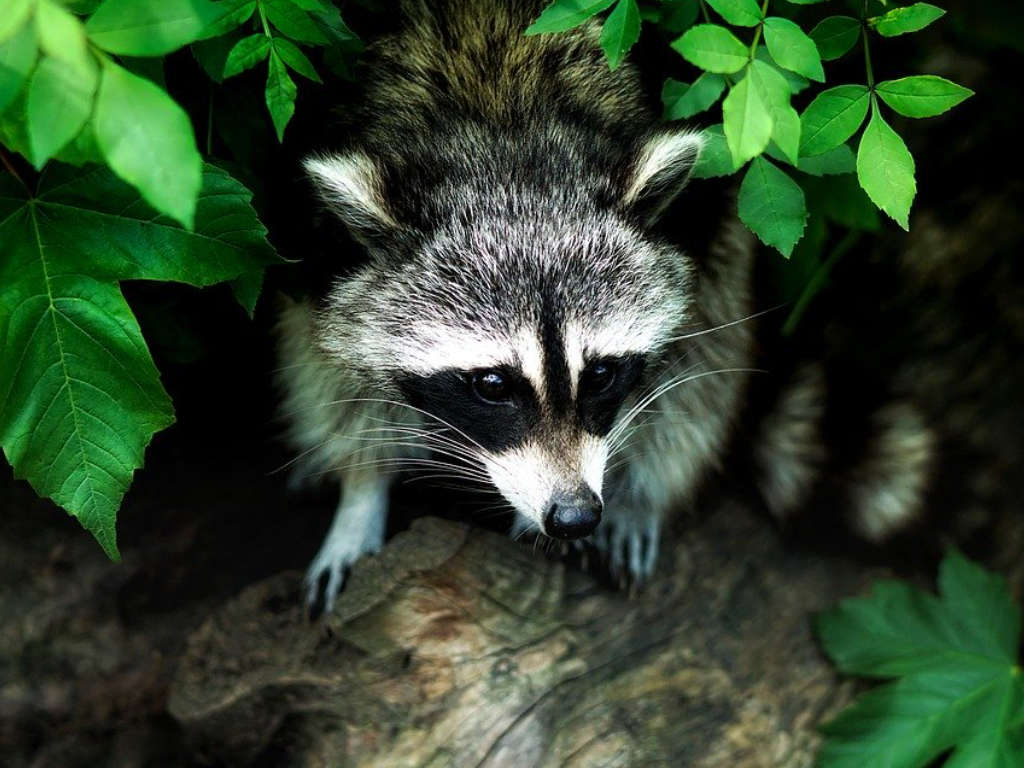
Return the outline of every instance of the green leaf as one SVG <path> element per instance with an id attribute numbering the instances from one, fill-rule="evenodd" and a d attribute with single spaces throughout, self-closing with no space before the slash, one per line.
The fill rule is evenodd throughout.
<path id="1" fill-rule="evenodd" d="M 326 10 L 313 12 L 311 16 L 314 22 L 323 34 L 328 38 L 332 48 L 339 49 L 350 52 L 357 52 L 363 49 L 362 41 L 345 23 L 337 7 L 332 4 Z"/>
<path id="2" fill-rule="evenodd" d="M 34 4 L 33 0 L 5 0 L 4 14 L 0 14 L 0 44 L 11 38 L 22 26 L 29 17 Z"/>
<path id="3" fill-rule="evenodd" d="M 997 575 L 986 571 L 956 552 L 951 552 L 944 560 L 940 568 L 938 584 L 943 601 L 949 610 L 957 616 L 962 627 L 961 646 L 983 655 L 1012 663 L 1017 659 L 1021 635 L 1021 613 L 1016 607 L 1005 580 Z"/>
<path id="4" fill-rule="evenodd" d="M 659 17 L 657 23 L 660 30 L 669 35 L 678 36 L 695 23 L 699 14 L 699 0 L 664 0 L 659 5 Z"/>
<path id="5" fill-rule="evenodd" d="M 264 268 L 248 272 L 231 281 L 230 286 L 235 299 L 246 312 L 249 317 L 253 317 L 256 305 L 261 294 L 265 273 Z"/>
<path id="6" fill-rule="evenodd" d="M 257 6 L 256 0 L 218 0 L 215 4 L 215 11 L 200 35 L 200 39 L 208 39 L 223 35 L 235 29 L 249 19 L 255 11 Z"/>
<path id="7" fill-rule="evenodd" d="M 270 23 L 286 36 L 296 41 L 318 45 L 327 45 L 330 41 L 306 11 L 301 9 L 288 0 L 261 0 L 261 5 Z"/>
<path id="8" fill-rule="evenodd" d="M 310 61 L 298 47 L 289 40 L 282 38 L 275 38 L 273 44 L 274 50 L 286 65 L 303 76 L 318 83 L 322 81 Z"/>
<path id="9" fill-rule="evenodd" d="M 863 122 L 870 104 L 870 90 L 864 85 L 841 85 L 819 93 L 807 108 L 801 117 L 802 125 L 802 134 L 800 154 L 806 156 L 821 154 L 847 141 L 858 129 Z"/>
<path id="10" fill-rule="evenodd" d="M 25 24 L 0 45 L 0 112 L 1 114 L 22 90 L 35 63 L 38 51 L 35 25 Z"/>
<path id="11" fill-rule="evenodd" d="M 771 65 L 777 69 L 780 74 L 784 77 L 788 85 L 791 94 L 795 95 L 800 93 L 810 86 L 810 81 L 806 78 L 787 69 L 779 67 L 768 51 L 767 47 L 763 45 L 759 45 L 755 52 L 755 58 Z"/>
<path id="12" fill-rule="evenodd" d="M 827 653 L 845 671 L 872 676 L 902 678 L 868 692 L 823 728 L 828 738 L 819 757 L 823 768 L 850 768 L 880 764 L 892 768 L 922 768 L 951 749 L 955 750 L 945 765 L 1003 767 L 1019 766 L 1024 742 L 1024 680 L 1016 663 L 1020 640 L 1020 612 L 1012 602 L 1004 581 L 954 553 L 943 562 L 939 580 L 941 600 L 902 583 L 878 583 L 870 597 L 848 600 L 817 617 L 818 634 Z"/>
<path id="13" fill-rule="evenodd" d="M 255 66 L 268 57 L 271 49 L 270 39 L 265 34 L 259 33 L 240 39 L 228 52 L 222 71 L 222 77 L 226 79 L 237 75 L 246 70 Z"/>
<path id="14" fill-rule="evenodd" d="M 92 42 L 103 49 L 116 54 L 138 56 L 162 56 L 200 38 L 205 29 L 222 16 L 221 9 L 207 0 L 105 0 L 86 23 L 86 30 Z"/>
<path id="15" fill-rule="evenodd" d="M 726 81 L 721 75 L 705 72 L 698 77 L 691 86 L 669 78 L 665 81 L 662 92 L 662 100 L 665 108 L 664 117 L 668 120 L 677 120 L 691 117 L 707 109 L 715 103 L 725 90 Z"/>
<path id="16" fill-rule="evenodd" d="M 880 217 L 877 209 L 860 186 L 854 172 L 837 175 L 830 175 L 826 178 L 802 178 L 800 183 L 808 200 L 814 201 L 813 207 L 822 215 L 848 229 L 854 230 L 877 231 L 880 227 Z M 851 161 L 855 166 L 855 160 L 851 155 Z"/>
<path id="17" fill-rule="evenodd" d="M 758 157 L 753 160 L 741 184 L 737 204 L 740 219 L 766 244 L 775 248 L 788 258 L 801 237 L 807 222 L 807 209 L 803 191 L 795 181 L 765 158 Z"/>
<path id="18" fill-rule="evenodd" d="M 826 152 L 813 156 L 799 158 L 798 169 L 803 172 L 815 176 L 820 176 L 844 174 L 854 174 L 856 170 L 856 159 L 854 153 L 848 144 L 842 144 Z"/>
<path id="19" fill-rule="evenodd" d="M 868 22 L 881 36 L 892 37 L 921 30 L 943 16 L 946 12 L 942 9 L 928 3 L 918 2 L 910 6 L 895 8 L 880 16 L 869 19 Z"/>
<path id="20" fill-rule="evenodd" d="M 809 34 L 810 38 L 815 42 L 822 60 L 829 61 L 840 58 L 844 55 L 856 44 L 861 32 L 861 24 L 858 19 L 847 16 L 832 16 L 824 19 L 813 28 Z"/>
<path id="21" fill-rule="evenodd" d="M 109 60 L 104 60 L 93 120 L 96 141 L 107 163 L 116 174 L 136 187 L 153 207 L 179 221 L 187 227 L 191 227 L 201 179 L 201 162 L 189 117 L 163 90 L 151 82 L 133 74 Z"/>
<path id="22" fill-rule="evenodd" d="M 104 160 L 95 139 L 95 134 L 90 123 L 86 123 L 76 136 L 51 158 L 54 160 L 79 166 L 89 163 L 103 164 Z"/>
<path id="23" fill-rule="evenodd" d="M 802 31 L 799 26 L 790 20 L 779 17 L 767 17 L 764 22 L 764 35 L 767 48 L 775 61 L 780 67 L 794 71 L 812 80 L 823 82 L 825 78 L 820 56 L 815 42 Z"/>
<path id="24" fill-rule="evenodd" d="M 47 54 L 83 71 L 90 70 L 95 63 L 88 49 L 87 39 L 83 25 L 72 14 L 52 0 L 38 0 L 36 11 L 36 24 L 40 48 Z"/>
<path id="25" fill-rule="evenodd" d="M 724 133 L 723 126 L 720 124 L 709 127 L 703 131 L 705 142 L 701 152 L 692 172 L 693 178 L 709 178 L 732 175 L 738 168 L 734 164 Z"/>
<path id="26" fill-rule="evenodd" d="M 916 192 L 915 169 L 914 160 L 902 139 L 884 120 L 878 110 L 874 109 L 871 119 L 861 139 L 857 157 L 857 172 L 861 185 L 874 203 L 896 221 L 905 230 L 909 229 L 908 216 Z"/>
<path id="27" fill-rule="evenodd" d="M 600 41 L 611 69 L 615 70 L 622 62 L 626 54 L 639 39 L 641 24 L 639 8 L 635 0 L 618 0 L 616 6 L 604 21 Z"/>
<path id="28" fill-rule="evenodd" d="M 243 37 L 239 29 L 218 37 L 199 41 L 189 46 L 193 56 L 210 79 L 218 83 L 223 82 L 224 76 L 223 74 L 229 53 Z M 258 36 L 266 38 L 262 34 Z"/>
<path id="29" fill-rule="evenodd" d="M 221 171 L 208 167 L 196 215 L 196 233 L 191 233 L 154 214 L 131 189 L 102 167 L 81 171 L 62 166 L 46 170 L 33 197 L 8 174 L 0 176 L 0 242 L 4 242 L 4 258 L 0 260 L 0 444 L 18 476 L 72 513 L 96 538 L 111 557 L 117 557 L 114 516 L 153 433 L 173 422 L 173 412 L 136 322 L 116 283 L 124 279 L 177 280 L 200 286 L 228 279 L 276 259 L 249 204 L 248 191 Z"/>
<path id="30" fill-rule="evenodd" d="M 739 167 L 747 161 L 763 152 L 771 138 L 774 123 L 770 107 L 763 99 L 760 91 L 756 84 L 752 82 L 751 71 L 749 68 L 744 77 L 730 89 L 723 103 L 723 115 L 724 131 L 733 160 L 734 166 Z"/>
<path id="31" fill-rule="evenodd" d="M 763 16 L 756 0 L 707 0 L 708 4 L 724 19 L 731 24 L 739 26 L 753 27 L 761 23 Z"/>
<path id="32" fill-rule="evenodd" d="M 279 141 L 283 141 L 284 131 L 294 112 L 297 87 L 288 75 L 284 65 L 277 53 L 272 51 L 269 60 L 268 75 L 265 92 L 265 98 Z"/>
<path id="33" fill-rule="evenodd" d="M 83 71 L 61 60 L 46 56 L 37 66 L 30 81 L 27 97 L 27 123 L 30 153 L 29 159 L 37 169 L 73 139 L 82 129 L 91 114 L 99 77 L 95 64 Z"/>
<path id="34" fill-rule="evenodd" d="M 896 112 L 907 117 L 919 118 L 936 116 L 945 112 L 972 96 L 974 92 L 939 76 L 925 75 L 908 77 L 879 83 L 876 87 L 876 91 L 881 99 Z"/>
<path id="35" fill-rule="evenodd" d="M 771 114 L 772 124 L 771 138 L 791 164 L 796 165 L 800 141 L 801 125 L 799 116 L 790 104 L 790 92 L 786 80 L 774 66 L 761 60 L 755 60 L 750 67 L 749 76 L 753 85 L 758 90 L 761 100 Z"/>
<path id="36" fill-rule="evenodd" d="M 543 11 L 537 19 L 525 30 L 524 34 L 531 35 L 562 32 L 577 26 L 598 13 L 610 7 L 616 0 L 553 0 Z"/>
<path id="37" fill-rule="evenodd" d="M 709 24 L 702 24 L 693 27 L 682 36 L 672 43 L 672 47 L 691 63 L 707 71 L 722 74 L 734 73 L 742 69 L 749 59 L 749 52 L 746 46 L 741 42 L 727 29 L 721 26 Z"/>

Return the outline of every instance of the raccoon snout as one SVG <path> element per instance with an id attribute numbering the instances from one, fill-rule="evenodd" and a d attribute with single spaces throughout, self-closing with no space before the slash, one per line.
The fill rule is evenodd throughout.
<path id="1" fill-rule="evenodd" d="M 550 536 L 566 540 L 582 538 L 592 533 L 600 523 L 603 506 L 601 500 L 596 493 L 584 485 L 577 492 L 557 494 L 553 497 L 544 519 L 545 533 Z"/>

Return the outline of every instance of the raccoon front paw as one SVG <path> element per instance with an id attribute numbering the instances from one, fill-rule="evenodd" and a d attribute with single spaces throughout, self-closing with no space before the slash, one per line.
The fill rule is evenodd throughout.
<path id="1" fill-rule="evenodd" d="M 325 613 L 330 613 L 333 609 L 337 597 L 344 587 L 353 564 L 364 555 L 377 553 L 382 543 L 376 542 L 359 541 L 345 536 L 328 536 L 308 568 L 304 581 L 305 593 L 305 600 L 310 620 L 315 620 Z"/>
<path id="2" fill-rule="evenodd" d="M 593 545 L 603 557 L 612 580 L 621 588 L 627 586 L 640 586 L 650 578 L 654 571 L 657 558 L 660 520 L 654 515 L 643 517 L 618 517 L 604 521 L 590 540 Z"/>

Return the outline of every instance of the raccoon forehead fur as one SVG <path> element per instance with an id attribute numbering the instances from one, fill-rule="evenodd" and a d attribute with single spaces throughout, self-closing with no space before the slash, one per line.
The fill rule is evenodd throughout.
<path id="1" fill-rule="evenodd" d="M 460 198 L 457 204 L 473 211 L 472 217 L 454 216 L 423 239 L 413 253 L 379 256 L 352 278 L 338 284 L 328 296 L 318 319 L 321 349 L 335 359 L 354 356 L 369 369 L 425 372 L 459 364 L 434 350 L 447 338 L 452 346 L 468 350 L 473 341 L 496 348 L 515 348 L 519 332 L 547 323 L 575 327 L 584 355 L 616 355 L 639 351 L 654 352 L 688 314 L 692 267 L 676 250 L 650 238 L 612 212 L 549 203 L 551 197 L 499 188 L 486 195 Z"/>

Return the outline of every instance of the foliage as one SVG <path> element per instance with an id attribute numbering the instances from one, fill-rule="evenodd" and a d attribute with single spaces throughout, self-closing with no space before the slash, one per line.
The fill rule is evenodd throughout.
<path id="1" fill-rule="evenodd" d="M 345 78 L 361 44 L 330 0 L 4 0 L 0 31 L 0 226 L 0 444 L 17 474 L 73 514 L 114 554 L 114 513 L 152 435 L 172 420 L 171 408 L 131 310 L 120 293 L 119 280 L 161 280 L 203 285 L 229 280 L 237 298 L 251 314 L 266 265 L 276 260 L 244 187 L 221 168 L 232 168 L 258 184 L 251 136 L 264 122 L 281 142 L 295 112 L 298 93 L 332 73 Z M 875 83 L 869 59 L 871 38 L 903 35 L 933 23 L 943 12 L 928 3 L 885 9 L 870 0 L 860 17 L 824 14 L 813 26 L 804 23 L 806 9 L 815 14 L 820 0 L 660 0 L 554 0 L 524 33 L 559 33 L 604 13 L 599 40 L 612 69 L 619 67 L 647 22 L 668 38 L 682 65 L 696 68 L 689 84 L 669 78 L 663 90 L 666 118 L 689 119 L 721 106 L 695 174 L 699 179 L 740 173 L 739 215 L 764 242 L 799 261 L 810 278 L 790 320 L 795 321 L 848 239 L 826 260 L 815 255 L 828 227 L 877 229 L 876 206 L 905 226 L 915 189 L 913 158 L 883 112 L 920 118 L 940 114 L 969 96 L 971 92 L 936 76 L 912 76 Z M 866 84 L 824 85 L 825 63 L 847 56 L 860 40 L 865 54 Z M 230 111 L 250 85 L 256 85 L 265 114 L 232 118 Z M 214 135 L 229 147 L 227 157 L 214 157 Z M 209 80 L 195 95 L 196 63 Z M 205 143 L 196 140 L 195 124 L 205 125 Z M 801 114 L 794 106 L 794 96 L 806 102 Z"/>
<path id="2" fill-rule="evenodd" d="M 860 17 L 827 15 L 807 31 L 790 16 L 806 16 L 800 6 L 835 5 L 827 0 L 664 0 L 644 17 L 675 37 L 670 46 L 699 71 L 690 84 L 668 78 L 662 93 L 667 119 L 688 119 L 712 108 L 722 98 L 722 122 L 709 130 L 709 143 L 697 170 L 698 177 L 720 176 L 743 172 L 739 217 L 761 240 L 789 258 L 804 235 L 809 216 L 820 215 L 806 203 L 809 186 L 829 194 L 832 186 L 850 191 L 842 174 L 855 171 L 861 188 L 873 204 L 906 229 L 916 189 L 914 160 L 901 137 L 891 128 L 883 113 L 883 105 L 900 115 L 917 118 L 941 114 L 970 96 L 970 91 L 935 75 L 911 76 L 876 83 L 870 53 L 872 36 L 894 37 L 923 29 L 945 13 L 927 2 L 892 8 L 877 0 L 863 1 Z M 602 42 L 611 67 L 622 61 L 622 41 L 638 37 L 621 33 L 622 21 L 637 0 L 553 0 L 527 32 L 531 34 L 561 32 L 613 8 L 603 23 Z M 815 90 L 827 80 L 823 64 L 845 56 L 862 41 L 866 84 L 843 84 Z M 835 166 L 831 161 L 852 156 L 850 143 L 871 114 L 857 144 L 855 167 Z M 793 106 L 792 98 L 805 91 L 814 96 L 800 115 Z M 864 218 L 848 227 L 875 226 L 875 220 Z M 836 175 L 833 181 L 810 178 Z"/>
<path id="3" fill-rule="evenodd" d="M 79 519 L 113 558 L 117 556 L 115 523 L 118 506 L 153 434 L 173 422 L 173 410 L 133 313 L 118 287 L 122 280 L 174 281 L 201 287 L 229 280 L 241 305 L 252 313 L 266 266 L 279 261 L 251 204 L 251 193 L 223 169 L 202 160 L 191 115 L 164 85 L 163 60 L 191 45 L 196 59 L 216 84 L 267 61 L 265 104 L 279 141 L 293 113 L 297 90 L 290 71 L 317 82 L 321 76 L 301 46 L 331 47 L 336 57 L 323 59 L 332 69 L 345 67 L 337 52 L 354 53 L 360 45 L 332 3 L 316 0 L 5 0 L 0 28 L 0 156 L 6 169 L 0 176 L 0 445 L 17 474 Z M 20 169 L 3 147 L 22 155 L 29 164 Z"/>
<path id="4" fill-rule="evenodd" d="M 892 680 L 866 693 L 822 729 L 828 737 L 819 758 L 822 768 L 857 768 L 883 765 L 892 768 L 922 768 L 947 753 L 946 768 L 973 766 L 1012 768 L 1020 765 L 1024 751 L 1024 675 L 1018 661 L 1021 641 L 1021 612 L 1013 602 L 1004 580 L 953 552 L 940 565 L 939 598 L 900 582 L 886 581 L 876 584 L 870 597 L 848 600 L 817 618 L 817 629 L 824 649 L 843 673 Z"/>

